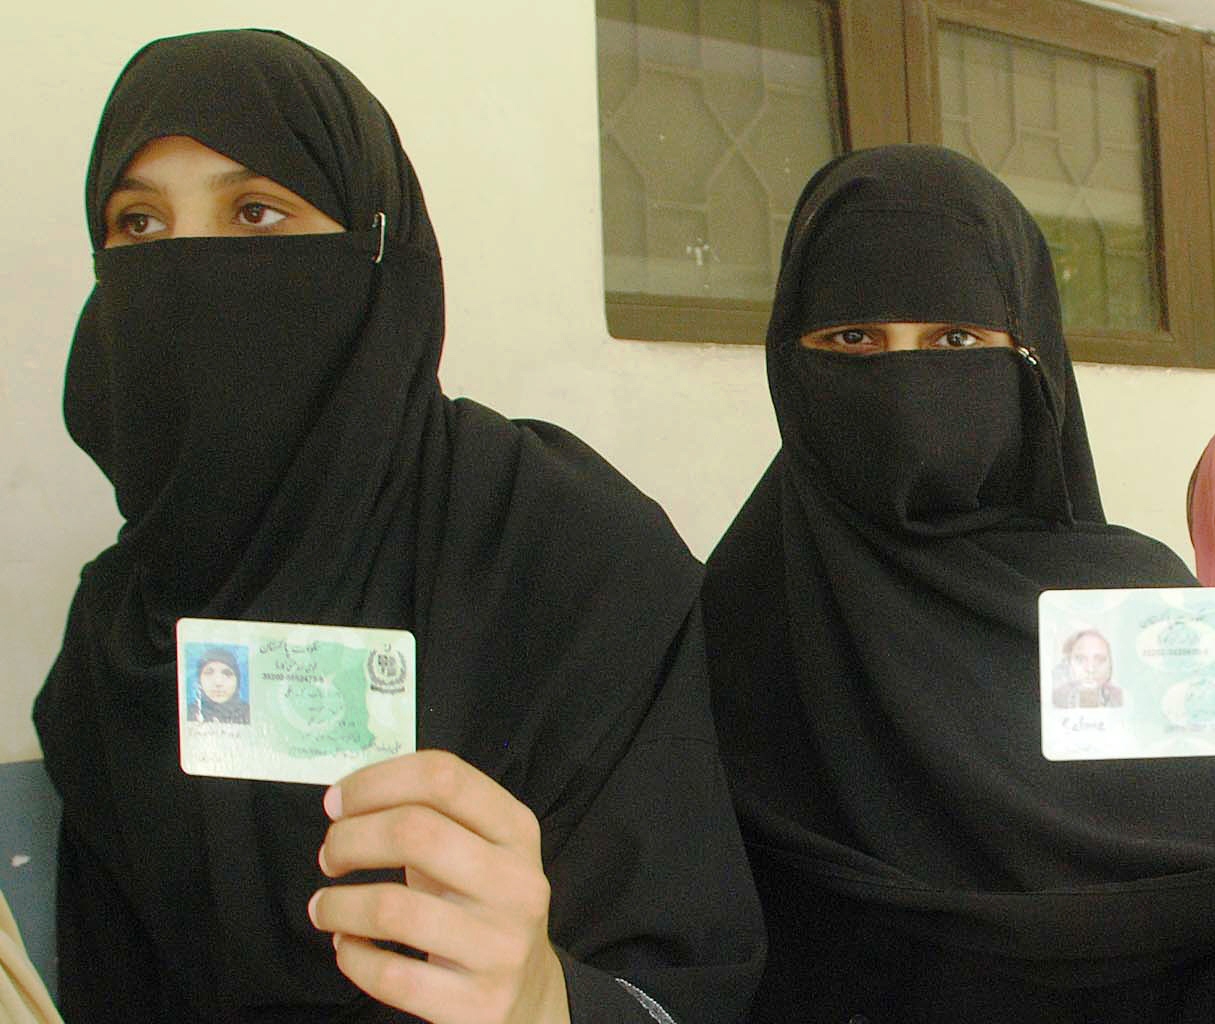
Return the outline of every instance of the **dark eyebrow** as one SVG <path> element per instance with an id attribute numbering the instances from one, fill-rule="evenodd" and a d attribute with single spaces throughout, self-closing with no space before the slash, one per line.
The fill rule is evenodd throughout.
<path id="1" fill-rule="evenodd" d="M 265 176 L 253 170 L 242 167 L 238 169 L 207 177 L 207 185 L 215 191 L 229 186 Z M 155 186 L 136 177 L 124 176 L 115 183 L 111 194 L 124 191 L 139 192 L 155 192 L 159 191 Z"/>
<path id="2" fill-rule="evenodd" d="M 147 192 L 157 191 L 152 185 L 137 178 L 124 176 L 117 181 L 114 185 L 111 194 L 124 191 Z"/>
<path id="3" fill-rule="evenodd" d="M 239 169 L 211 176 L 207 180 L 208 185 L 214 189 L 218 189 L 250 180 L 265 177 L 265 176 L 253 170 L 241 167 Z"/>

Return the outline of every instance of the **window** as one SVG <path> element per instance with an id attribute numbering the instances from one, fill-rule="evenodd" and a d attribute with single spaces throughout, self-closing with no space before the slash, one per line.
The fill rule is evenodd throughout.
<path id="1" fill-rule="evenodd" d="M 808 0 L 600 0 L 598 7 L 601 155 L 607 317 L 612 334 L 642 338 L 744 340 L 762 337 L 789 215 L 810 173 L 842 149 L 829 5 Z"/>
<path id="2" fill-rule="evenodd" d="M 1004 36 L 942 24 L 937 31 L 941 142 L 981 163 L 1003 180 L 1034 215 L 1050 244 L 1065 322 L 1074 329 L 1155 332 L 1163 326 L 1163 311 L 1158 290 L 1156 203 L 1149 77 L 1142 69 L 1105 63 L 1088 56 L 1018 41 Z"/>
<path id="3" fill-rule="evenodd" d="M 762 341 L 787 216 L 809 173 L 842 149 L 899 141 L 941 142 L 973 157 L 1006 181 L 1038 219 L 1054 255 L 1069 344 L 1077 360 L 1215 366 L 1215 133 L 1207 140 L 1204 110 L 1215 112 L 1215 44 L 1195 33 L 1070 0 L 770 0 L 598 1 L 607 316 L 612 334 L 631 338 Z"/>
<path id="4" fill-rule="evenodd" d="M 1210 221 L 1205 198 L 1205 154 L 1198 152 L 1204 134 L 1197 33 L 1167 28 L 1087 4 L 1057 0 L 1023 0 L 1014 7 L 994 0 L 905 0 L 910 136 L 915 141 L 939 141 L 968 153 L 1003 178 L 1036 216 L 1051 246 L 1064 307 L 1064 324 L 1073 357 L 1080 360 L 1171 365 L 1215 365 L 1215 337 L 1207 340 L 1204 354 L 1195 312 L 1192 224 Z M 966 123 L 985 121 L 976 132 Z"/>

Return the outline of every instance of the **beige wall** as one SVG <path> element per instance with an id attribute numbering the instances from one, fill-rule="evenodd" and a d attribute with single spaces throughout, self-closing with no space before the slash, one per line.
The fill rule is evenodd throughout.
<path id="1" fill-rule="evenodd" d="M 760 349 L 623 342 L 608 338 L 602 314 L 594 18 L 592 0 L 532 0 L 526 3 L 369 0 L 339 8 L 320 0 L 207 0 L 193 17 L 160 0 L 27 5 L 0 36 L 3 229 L 0 233 L 0 289 L 4 327 L 0 342 L 0 640 L 5 666 L 0 689 L 0 762 L 38 756 L 27 709 L 56 651 L 79 567 L 112 539 L 118 523 L 110 492 L 97 470 L 66 438 L 59 410 L 62 370 L 74 322 L 92 278 L 80 196 L 88 149 L 104 97 L 126 58 L 151 37 L 205 28 L 257 25 L 283 28 L 329 52 L 352 68 L 391 110 L 424 185 L 445 257 L 450 323 L 442 376 L 449 394 L 469 394 L 509 414 L 553 419 L 581 434 L 663 504 L 698 556 L 706 556 L 777 446 Z M 1079 376 L 1110 517 L 1164 539 L 1189 559 L 1181 500 L 1190 469 L 1215 423 L 1215 374 L 1081 366 Z"/>

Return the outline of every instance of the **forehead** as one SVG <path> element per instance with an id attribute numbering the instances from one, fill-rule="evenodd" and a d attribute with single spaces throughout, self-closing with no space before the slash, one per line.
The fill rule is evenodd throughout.
<path id="1" fill-rule="evenodd" d="M 145 146 L 165 136 L 185 135 L 282 185 L 339 223 L 347 224 L 345 188 L 357 149 L 348 100 L 353 78 L 322 55 L 275 32 L 237 31 L 198 34 L 156 41 L 139 52 L 120 75 L 104 111 L 91 158 L 87 194 L 91 233 L 97 246 L 104 243 L 103 207 L 117 182 Z"/>
<path id="2" fill-rule="evenodd" d="M 254 174 L 235 160 L 187 136 L 175 135 L 155 138 L 141 147 L 126 165 L 114 186 L 115 191 L 134 186 L 167 184 L 195 180 L 215 185 L 222 184 L 231 179 L 224 176 L 250 176 Z"/>

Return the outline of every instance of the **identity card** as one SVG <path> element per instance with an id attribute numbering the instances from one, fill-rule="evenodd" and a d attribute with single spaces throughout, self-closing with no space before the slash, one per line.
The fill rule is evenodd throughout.
<path id="1" fill-rule="evenodd" d="M 416 660 L 414 635 L 404 630 L 184 618 L 177 623 L 177 669 L 181 767 L 189 774 L 236 778 L 330 784 L 360 767 L 416 749 Z"/>
<path id="2" fill-rule="evenodd" d="M 1055 760 L 1215 756 L 1215 588 L 1132 589 L 1045 591 L 1039 598 L 1039 629 L 1042 747 L 1045 758 Z"/>

